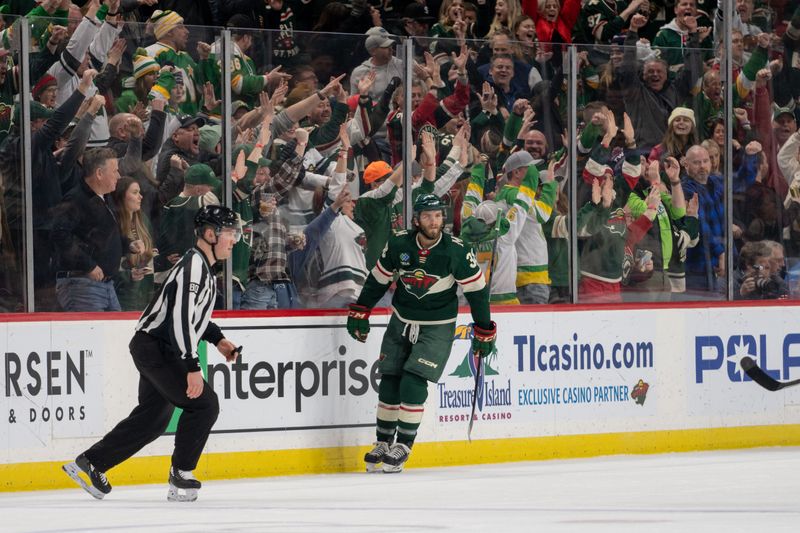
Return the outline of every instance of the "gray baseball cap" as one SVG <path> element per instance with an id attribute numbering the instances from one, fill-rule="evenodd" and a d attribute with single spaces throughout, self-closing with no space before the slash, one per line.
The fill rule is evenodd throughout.
<path id="1" fill-rule="evenodd" d="M 534 163 L 533 157 L 525 150 L 521 150 L 511 154 L 503 165 L 503 170 L 504 174 L 508 174 L 519 168 L 527 167 Z"/>
<path id="2" fill-rule="evenodd" d="M 366 33 L 367 37 L 365 43 L 365 47 L 368 51 L 380 47 L 389 47 L 394 45 L 395 41 L 391 38 L 389 33 L 383 27 L 372 27 Z"/>

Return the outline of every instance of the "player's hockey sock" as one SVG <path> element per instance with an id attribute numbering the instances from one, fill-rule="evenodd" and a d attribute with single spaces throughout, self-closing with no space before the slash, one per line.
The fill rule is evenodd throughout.
<path id="1" fill-rule="evenodd" d="M 400 383 L 400 405 L 398 421 L 398 431 L 397 442 L 404 444 L 410 448 L 413 444 L 424 412 L 424 405 L 428 392 L 428 382 L 423 378 L 414 374 L 404 373 Z"/>
<path id="2" fill-rule="evenodd" d="M 379 385 L 377 415 L 376 432 L 377 440 L 386 442 L 392 444 L 397 427 L 400 404 L 400 386 L 401 380 L 400 376 L 388 375 L 383 375 Z"/>

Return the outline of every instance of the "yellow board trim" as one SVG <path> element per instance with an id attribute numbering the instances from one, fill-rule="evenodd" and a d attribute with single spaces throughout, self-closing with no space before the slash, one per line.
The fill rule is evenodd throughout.
<path id="1" fill-rule="evenodd" d="M 422 442 L 415 445 L 407 468 L 415 468 L 589 457 L 620 454 L 646 454 L 746 448 L 769 446 L 800 446 L 800 424 L 740 427 L 541 437 L 441 442 Z M 195 473 L 200 480 L 246 478 L 291 475 L 354 472 L 364 470 L 363 455 L 370 447 L 353 447 L 216 453 L 204 454 Z M 73 488 L 77 487 L 61 470 L 62 462 L 37 462 L 0 465 L 0 492 Z M 109 481 L 114 485 L 124 485 L 153 483 L 166 484 L 170 457 L 134 457 L 109 472 Z"/>
<path id="2" fill-rule="evenodd" d="M 516 276 L 516 286 L 519 287 L 530 284 L 551 284 L 551 281 L 548 270 L 537 272 L 533 272 L 519 271 L 518 269 Z"/>

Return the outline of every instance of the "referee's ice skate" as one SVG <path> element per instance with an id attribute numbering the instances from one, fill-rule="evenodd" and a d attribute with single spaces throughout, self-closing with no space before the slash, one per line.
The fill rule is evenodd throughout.
<path id="1" fill-rule="evenodd" d="M 197 500 L 198 492 L 202 485 L 200 481 L 195 478 L 192 471 L 183 471 L 172 466 L 170 469 L 169 480 L 169 488 L 167 496 L 167 501 L 175 501 L 184 502 Z"/>
<path id="2" fill-rule="evenodd" d="M 111 491 L 112 487 L 108 481 L 104 472 L 99 472 L 89 461 L 83 453 L 75 459 L 75 461 L 62 466 L 62 468 L 71 478 L 96 499 L 100 500 Z M 88 478 L 88 483 L 81 475 L 82 471 Z"/>

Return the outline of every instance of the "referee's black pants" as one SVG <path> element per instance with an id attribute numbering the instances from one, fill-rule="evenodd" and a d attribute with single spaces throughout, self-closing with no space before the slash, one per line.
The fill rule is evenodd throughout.
<path id="1" fill-rule="evenodd" d="M 202 394 L 193 400 L 187 397 L 187 370 L 184 363 L 167 343 L 145 333 L 137 332 L 129 344 L 134 363 L 140 374 L 138 393 L 138 404 L 127 418 L 118 423 L 107 435 L 84 453 L 97 470 L 105 472 L 124 461 L 164 433 L 172 416 L 174 406 L 183 409 L 176 431 L 172 465 L 180 470 L 191 471 L 195 469 L 219 411 L 218 396 L 205 382 Z"/>

